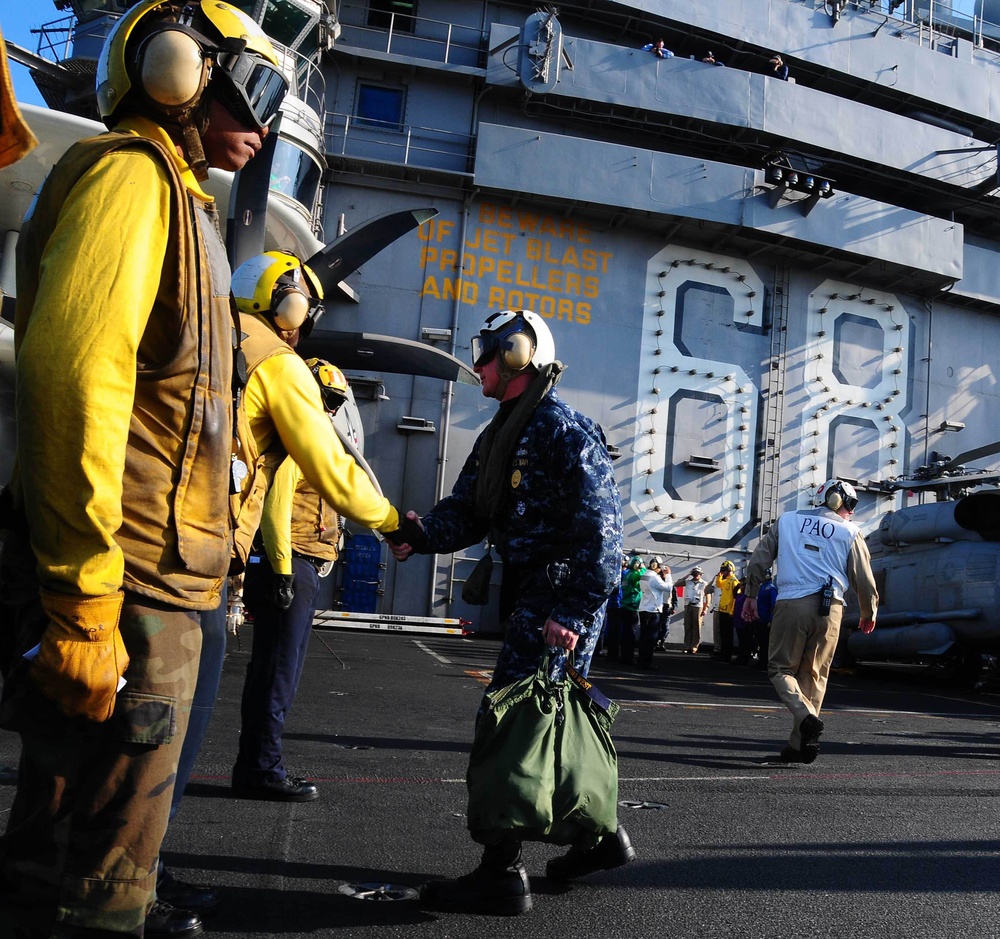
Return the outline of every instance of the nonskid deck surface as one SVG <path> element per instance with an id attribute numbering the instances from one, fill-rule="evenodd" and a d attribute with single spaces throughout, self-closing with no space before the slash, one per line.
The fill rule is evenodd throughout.
<path id="1" fill-rule="evenodd" d="M 790 724 L 763 672 L 670 651 L 657 654 L 658 672 L 636 672 L 598 659 L 590 677 L 623 707 L 614 729 L 620 764 L 620 816 L 640 854 L 635 864 L 564 888 L 544 880 L 545 861 L 560 850 L 543 844 L 524 847 L 535 900 L 534 910 L 517 920 L 424 913 L 409 890 L 434 877 L 459 875 L 474 867 L 479 852 L 466 833 L 464 773 L 475 711 L 499 647 L 492 639 L 315 630 L 298 699 L 285 727 L 287 768 L 316 782 L 322 795 L 316 803 L 288 804 L 233 799 L 228 784 L 239 731 L 239 699 L 253 633 L 245 628 L 239 643 L 231 636 L 217 711 L 180 814 L 169 831 L 163 854 L 177 877 L 219 885 L 226 904 L 207 930 L 225 937 L 496 937 L 601 935 L 611 937 L 776 937 L 791 929 L 803 936 L 941 937 L 947 930 L 989 936 L 1000 865 L 1000 833 L 994 808 L 1000 784 L 1000 696 L 973 696 L 933 679 L 933 673 L 835 675 L 828 695 L 821 758 L 809 767 L 768 764 L 784 743 Z M 0 733 L 0 817 L 6 817 L 14 790 L 17 737 Z M 380 897 L 379 901 L 354 899 L 352 893 Z"/>

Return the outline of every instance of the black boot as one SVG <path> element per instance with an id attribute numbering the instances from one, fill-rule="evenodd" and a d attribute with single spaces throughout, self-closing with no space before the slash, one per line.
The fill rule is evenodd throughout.
<path id="1" fill-rule="evenodd" d="M 157 898 L 176 908 L 197 913 L 199 917 L 204 918 L 216 912 L 221 902 L 217 889 L 209 885 L 193 884 L 175 878 L 169 869 L 161 866 L 158 873 L 156 889 Z"/>
<path id="2" fill-rule="evenodd" d="M 499 845 L 487 847 L 479 866 L 470 873 L 455 879 L 429 882 L 422 887 L 420 893 L 421 908 L 432 911 L 493 915 L 515 915 L 531 910 L 532 902 L 528 877 L 521 859 L 519 842 L 506 842 Z"/>
<path id="3" fill-rule="evenodd" d="M 187 939 L 201 935 L 203 931 L 202 921 L 198 915 L 189 910 L 179 909 L 162 900 L 157 899 L 147 915 L 145 923 L 144 934 L 147 939 Z"/>
<path id="4" fill-rule="evenodd" d="M 600 870 L 610 870 L 635 860 L 636 852 L 625 829 L 619 825 L 615 833 L 605 835 L 595 847 L 589 849 L 573 848 L 566 854 L 549 861 L 546 868 L 547 877 L 551 880 L 559 882 L 566 882 Z"/>

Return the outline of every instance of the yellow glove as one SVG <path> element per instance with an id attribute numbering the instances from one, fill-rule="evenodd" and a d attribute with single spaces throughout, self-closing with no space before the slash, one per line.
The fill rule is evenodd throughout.
<path id="1" fill-rule="evenodd" d="M 33 659 L 31 673 L 40 692 L 55 702 L 61 711 L 69 717 L 82 716 L 99 723 L 107 721 L 112 716 L 119 682 L 130 661 L 118 627 L 124 597 L 121 592 L 100 597 L 82 598 L 41 590 L 41 601 L 50 623 L 44 631 L 37 656 Z"/>

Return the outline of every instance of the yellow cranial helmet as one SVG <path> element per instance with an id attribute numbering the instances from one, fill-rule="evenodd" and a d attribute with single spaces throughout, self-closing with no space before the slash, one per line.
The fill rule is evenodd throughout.
<path id="1" fill-rule="evenodd" d="M 274 250 L 250 258 L 238 267 L 233 274 L 231 288 L 237 307 L 241 312 L 250 314 L 257 313 L 264 314 L 278 330 L 290 331 L 300 327 L 307 336 L 322 313 L 323 288 L 315 273 L 295 255 L 287 251 Z"/>
<path id="2" fill-rule="evenodd" d="M 149 106 L 169 117 L 180 119 L 199 105 L 205 89 L 210 86 L 227 109 L 247 126 L 263 129 L 275 118 L 288 86 L 273 46 L 261 27 L 245 13 L 223 0 L 141 0 L 118 21 L 104 44 L 97 66 L 97 98 L 100 117 L 111 128 L 126 109 L 124 104 Z"/>
<path id="3" fill-rule="evenodd" d="M 309 358 L 306 363 L 319 385 L 324 405 L 328 412 L 335 414 L 347 399 L 348 389 L 348 381 L 340 369 L 325 360 L 317 358 Z"/>

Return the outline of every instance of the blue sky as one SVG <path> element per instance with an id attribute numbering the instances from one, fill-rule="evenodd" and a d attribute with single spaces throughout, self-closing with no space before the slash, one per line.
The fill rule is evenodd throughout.
<path id="1" fill-rule="evenodd" d="M 0 0 L 0 28 L 5 40 L 9 40 L 33 52 L 37 51 L 39 37 L 30 32 L 32 27 L 36 28 L 46 23 L 64 18 L 67 14 L 56 9 L 51 0 Z M 29 74 L 28 69 L 11 60 L 10 69 L 18 102 L 43 106 L 44 102 Z"/>

